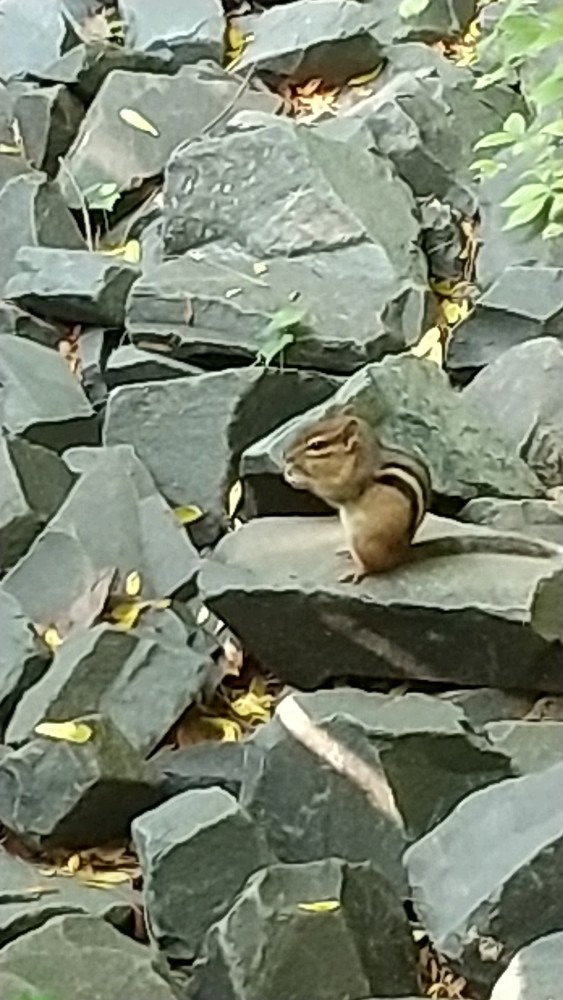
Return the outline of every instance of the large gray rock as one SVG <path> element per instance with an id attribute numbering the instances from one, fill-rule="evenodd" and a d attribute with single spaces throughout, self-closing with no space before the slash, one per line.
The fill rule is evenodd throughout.
<path id="1" fill-rule="evenodd" d="M 61 84 L 50 87 L 39 87 L 35 84 L 31 85 L 20 85 L 14 104 L 14 113 L 18 122 L 25 152 L 31 164 L 36 168 L 45 171 L 49 177 L 53 177 L 59 170 L 59 159 L 67 150 L 77 131 L 84 113 L 84 106 L 77 96 L 71 93 L 68 88 Z"/>
<path id="2" fill-rule="evenodd" d="M 376 989 L 384 995 L 394 996 L 417 987 L 414 945 L 402 904 L 383 876 L 368 864 L 349 864 L 336 858 L 304 865 L 274 865 L 251 877 L 228 913 L 209 930 L 188 991 L 190 1000 L 277 1000 L 282 997 L 303 1000 L 322 996 L 324 1000 L 360 1000 Z M 322 912 L 323 901 L 328 911 Z"/>
<path id="3" fill-rule="evenodd" d="M 553 1000 L 560 990 L 563 977 L 563 932 L 544 935 L 518 951 L 494 986 L 489 1000 Z"/>
<path id="4" fill-rule="evenodd" d="M 14 708 L 29 687 L 39 680 L 48 665 L 48 649 L 39 639 L 33 628 L 32 624 L 23 613 L 16 600 L 7 593 L 0 591 L 0 632 L 2 639 L 0 646 L 0 732 L 4 735 L 6 725 Z"/>
<path id="5" fill-rule="evenodd" d="M 563 762 L 563 723 L 559 721 L 551 721 L 544 719 L 540 721 L 512 720 L 489 722 L 483 729 L 497 751 L 509 756 L 513 763 L 513 769 L 516 774 L 525 774 L 543 770 L 554 764 Z"/>
<path id="6" fill-rule="evenodd" d="M 110 393 L 104 428 L 104 441 L 110 445 L 126 443 L 131 446 L 153 476 L 160 491 L 173 506 L 197 504 L 205 514 L 205 520 L 193 525 L 194 537 L 198 542 L 214 541 L 227 525 L 227 501 L 229 489 L 237 477 L 239 456 L 257 434 L 266 433 L 281 420 L 330 395 L 334 387 L 333 381 L 319 374 L 275 371 L 254 367 L 122 387 Z"/>
<path id="7" fill-rule="evenodd" d="M 92 735 L 84 742 L 38 736 L 20 749 L 5 752 L 0 761 L 0 822 L 33 850 L 61 847 L 71 849 L 92 847 L 127 838 L 131 821 L 135 816 L 156 805 L 163 797 L 158 774 L 137 752 L 123 735 L 111 724 L 98 716 L 86 715 L 75 719 L 90 729 Z"/>
<path id="8" fill-rule="evenodd" d="M 508 499 L 482 497 L 468 502 L 459 513 L 460 520 L 476 524 L 486 525 L 497 530 L 512 533 L 516 532 L 541 538 L 556 544 L 563 544 L 563 506 L 560 501 L 544 499 L 506 500 Z"/>
<path id="9" fill-rule="evenodd" d="M 196 625 L 189 631 L 167 610 L 163 622 L 151 629 L 128 631 L 106 624 L 76 632 L 57 649 L 51 666 L 41 679 L 20 698 L 6 733 L 7 742 L 19 744 L 31 736 L 36 725 L 43 721 L 64 721 L 85 711 L 98 712 L 113 722 L 115 726 L 144 757 L 154 750 L 180 716 L 199 696 L 214 671 L 210 656 L 212 647 L 193 648 L 197 633 Z"/>
<path id="10" fill-rule="evenodd" d="M 337 552 L 343 538 L 337 518 L 257 518 L 223 540 L 204 564 L 199 580 L 205 601 L 228 624 L 260 662 L 266 662 L 286 682 L 308 689 L 350 673 L 357 677 L 428 680 L 474 686 L 489 686 L 563 692 L 560 610 L 563 584 L 562 549 L 519 536 L 506 536 L 457 522 L 428 516 L 417 540 L 438 540 L 450 555 L 429 552 L 395 571 L 370 577 L 356 585 L 338 582 L 344 568 Z M 520 543 L 533 544 L 527 555 L 516 555 Z M 464 542 L 479 550 L 463 554 Z M 506 554 L 493 553 L 501 541 Z"/>
<path id="11" fill-rule="evenodd" d="M 560 888 L 560 872 L 563 853 L 563 801 L 561 795 L 563 764 L 558 764 L 546 770 L 502 782 L 470 795 L 437 827 L 406 851 L 405 861 L 417 912 L 435 947 L 449 964 L 460 970 L 478 996 L 486 995 L 492 984 L 520 948 L 543 935 L 563 928 L 563 903 Z"/>
<path id="12" fill-rule="evenodd" d="M 247 747 L 255 752 L 254 767 L 250 761 L 244 777 L 240 801 L 262 826 L 277 857 L 284 862 L 300 862 L 339 857 L 352 861 L 370 861 L 403 894 L 404 876 L 400 859 L 405 845 L 439 822 L 470 791 L 511 775 L 510 755 L 492 751 L 486 739 L 471 732 L 462 710 L 424 695 L 410 694 L 403 697 L 362 692 L 340 687 L 335 691 L 285 697 L 277 708 L 275 719 L 257 731 Z"/>
<path id="13" fill-rule="evenodd" d="M 126 43 L 133 48 L 155 54 L 176 66 L 186 63 L 195 63 L 201 59 L 209 59 L 221 64 L 224 56 L 226 26 L 223 9 L 220 0 L 198 0 L 187 5 L 181 0 L 166 0 L 157 4 L 148 5 L 141 0 L 121 0 L 119 10 L 125 24 Z"/>
<path id="14" fill-rule="evenodd" d="M 0 336 L 0 369 L 2 420 L 4 427 L 13 434 L 23 436 L 30 442 L 48 447 L 60 453 L 71 445 L 96 444 L 100 433 L 94 412 L 65 360 L 56 351 L 25 340 L 19 337 Z"/>
<path id="15" fill-rule="evenodd" d="M 155 809 L 140 816 L 133 824 L 133 840 L 138 851 L 144 878 L 145 908 L 151 937 L 170 959 L 190 960 L 195 957 L 208 927 L 227 912 L 250 874 L 274 860 L 261 833 L 248 814 L 227 792 L 215 787 L 209 790 L 189 791 L 177 796 Z"/>
<path id="16" fill-rule="evenodd" d="M 4 0 L 2 12 L 2 31 L 0 41 L 0 80 L 28 73 L 39 72 L 58 57 L 69 39 L 69 26 L 65 20 L 63 0 Z"/>
<path id="17" fill-rule="evenodd" d="M 199 562 L 198 556 L 184 529 L 157 491 L 148 474 L 129 449 L 94 449 L 73 460 L 87 464 L 86 470 L 76 483 L 57 513 L 35 540 L 27 553 L 2 581 L 2 588 L 17 597 L 28 616 L 39 625 L 58 624 L 66 635 L 73 628 L 75 604 L 102 585 L 100 580 L 116 571 L 121 581 L 133 570 L 140 572 L 143 598 L 166 598 L 181 589 L 191 590 Z M 106 589 L 97 613 L 105 603 Z M 129 451 L 128 460 L 124 456 L 124 450 Z"/>
<path id="18" fill-rule="evenodd" d="M 247 484 L 260 499 L 261 486 L 260 477 L 282 472 L 283 452 L 295 434 L 308 424 L 322 416 L 332 407 L 351 405 L 374 426 L 384 445 L 401 447 L 422 457 L 430 469 L 434 493 L 459 500 L 484 495 L 515 497 L 532 497 L 542 493 L 539 482 L 508 439 L 480 412 L 450 387 L 447 377 L 434 363 L 403 355 L 368 366 L 348 379 L 330 400 L 278 428 L 267 438 L 252 445 L 243 456 L 241 469 Z M 270 482 L 266 481 L 261 512 L 268 513 L 268 489 Z"/>
<path id="19" fill-rule="evenodd" d="M 199 64 L 184 67 L 174 76 L 145 72 L 131 72 L 117 69 L 107 75 L 87 112 L 76 140 L 65 157 L 66 170 L 60 170 L 59 181 L 67 203 L 72 207 L 79 207 L 76 192 L 68 177 L 68 170 L 82 191 L 94 190 L 97 185 L 110 182 L 122 193 L 139 187 L 141 183 L 162 173 L 167 161 L 180 138 L 198 135 L 234 98 L 240 83 L 237 77 L 213 65 Z M 267 92 L 250 87 L 236 102 L 234 109 L 253 108 L 276 111 L 281 101 Z M 148 131 L 130 124 L 118 113 L 124 109 L 135 111 L 148 123 Z M 121 151 L 104 169 L 101 165 L 107 163 L 107 151 L 110 147 Z"/>
<path id="20" fill-rule="evenodd" d="M 3 1000 L 22 1000 L 23 995 L 32 1000 L 45 1000 L 45 990 L 58 1000 L 109 1000 L 160 1000 L 174 1000 L 175 992 L 154 969 L 150 952 L 147 948 L 111 927 L 105 922 L 93 917 L 77 915 L 65 915 L 56 917 L 3 948 L 0 958 L 0 986 Z"/>
<path id="21" fill-rule="evenodd" d="M 11 334 L 27 338 L 45 346 L 54 346 L 64 337 L 64 331 L 62 327 L 53 323 L 49 323 L 18 308 L 12 304 L 0 300 L 0 335 Z"/>

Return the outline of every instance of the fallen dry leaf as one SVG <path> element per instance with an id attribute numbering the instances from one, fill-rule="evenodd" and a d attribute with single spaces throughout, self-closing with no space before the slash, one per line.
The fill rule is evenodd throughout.
<path id="1" fill-rule="evenodd" d="M 81 744 L 88 742 L 94 734 L 92 728 L 84 723 L 72 721 L 65 722 L 43 722 L 35 726 L 34 731 L 37 735 L 44 736 L 49 738 L 66 742 Z"/>

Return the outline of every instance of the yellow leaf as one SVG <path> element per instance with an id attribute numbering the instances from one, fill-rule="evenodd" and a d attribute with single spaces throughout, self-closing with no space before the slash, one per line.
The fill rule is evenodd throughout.
<path id="1" fill-rule="evenodd" d="M 262 262 L 258 262 L 253 264 L 253 268 L 255 275 L 260 275 L 268 272 L 268 265 Z"/>
<path id="2" fill-rule="evenodd" d="M 87 884 L 100 885 L 116 885 L 125 883 L 131 881 L 131 875 L 126 872 L 117 870 L 106 871 L 95 870 L 88 872 L 88 876 L 85 880 Z"/>
<path id="3" fill-rule="evenodd" d="M 240 503 L 242 498 L 242 483 L 238 479 L 230 489 L 228 497 L 228 514 L 229 518 L 233 518 Z"/>
<path id="4" fill-rule="evenodd" d="M 263 695 L 260 697 L 254 693 L 249 691 L 236 699 L 231 703 L 231 707 L 234 712 L 242 718 L 246 718 L 259 719 L 267 722 L 271 716 L 271 710 L 274 698 L 270 695 Z"/>
<path id="5" fill-rule="evenodd" d="M 316 913 L 327 912 L 332 912 L 340 909 L 341 904 L 340 904 L 339 900 L 325 900 L 314 902 L 297 904 L 299 909 L 303 911 Z"/>
<path id="6" fill-rule="evenodd" d="M 214 729 L 218 730 L 221 735 L 221 740 L 225 742 L 237 742 L 242 736 L 242 731 L 241 726 L 232 720 L 227 718 L 215 716 L 208 716 L 205 721 Z"/>
<path id="7" fill-rule="evenodd" d="M 139 262 L 141 258 L 141 247 L 138 240 L 130 240 L 125 244 L 109 249 L 104 249 L 102 252 L 106 255 L 120 257 L 125 261 L 135 264 Z"/>
<path id="8" fill-rule="evenodd" d="M 66 722 L 46 722 L 38 724 L 34 730 L 36 734 L 67 742 L 82 744 L 90 740 L 93 735 L 93 731 L 89 726 L 84 723 L 78 723 L 74 721 Z"/>
<path id="9" fill-rule="evenodd" d="M 189 524 L 200 519 L 203 515 L 203 511 L 197 505 L 186 505 L 174 508 L 173 512 L 177 520 L 182 524 Z"/>
<path id="10" fill-rule="evenodd" d="M 467 299 L 460 302 L 455 302 L 451 300 L 446 300 L 442 302 L 442 311 L 448 325 L 452 326 L 456 324 L 466 317 L 469 311 L 469 305 Z"/>
<path id="11" fill-rule="evenodd" d="M 352 87 L 357 86 L 361 86 L 374 80 L 381 72 L 383 67 L 383 63 L 379 63 L 372 71 L 350 78 L 347 82 L 348 86 Z"/>
<path id="12" fill-rule="evenodd" d="M 246 36 L 238 26 L 232 22 L 230 22 L 227 29 L 227 36 L 226 40 L 227 52 L 227 58 L 231 68 L 240 58 L 251 36 Z"/>
<path id="13" fill-rule="evenodd" d="M 154 137 L 158 137 L 160 133 L 153 124 L 138 112 L 130 108 L 122 108 L 119 112 L 119 116 L 124 122 L 137 130 L 144 132 Z"/>
<path id="14" fill-rule="evenodd" d="M 60 646 L 63 641 L 55 627 L 48 627 L 43 634 L 43 638 L 48 647 L 52 650 L 54 650 Z"/>
<path id="15" fill-rule="evenodd" d="M 196 622 L 198 626 L 203 625 L 208 620 L 210 616 L 210 612 L 208 608 L 203 604 L 198 612 L 196 618 Z"/>
<path id="16" fill-rule="evenodd" d="M 4 143 L 0 143 L 0 154 L 9 155 L 19 155 L 21 151 L 20 146 L 16 145 L 11 145 Z"/>
<path id="17" fill-rule="evenodd" d="M 425 333 L 419 342 L 411 348 L 411 352 L 414 356 L 427 359 L 441 366 L 443 359 L 443 353 L 442 336 L 439 327 L 433 327 Z"/>
<path id="18" fill-rule="evenodd" d="M 132 571 L 127 577 L 125 583 L 125 591 L 128 596 L 133 597 L 137 596 L 140 592 L 141 588 L 141 579 L 140 574 L 136 571 Z"/>
<path id="19" fill-rule="evenodd" d="M 73 854 L 68 858 L 66 866 L 68 871 L 75 873 L 80 869 L 81 865 L 81 859 L 79 854 Z"/>
<path id="20" fill-rule="evenodd" d="M 151 602 L 147 601 L 133 601 L 119 603 L 110 611 L 110 618 L 114 621 L 121 627 L 127 630 L 133 628 L 137 622 L 143 610 L 151 606 Z"/>

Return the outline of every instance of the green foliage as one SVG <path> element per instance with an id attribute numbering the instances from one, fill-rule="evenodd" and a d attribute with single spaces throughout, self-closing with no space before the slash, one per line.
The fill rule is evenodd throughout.
<path id="1" fill-rule="evenodd" d="M 111 212 L 120 197 L 120 192 L 117 184 L 113 182 L 99 182 L 91 185 L 82 192 L 87 205 L 90 210 L 96 209 Z"/>
<path id="2" fill-rule="evenodd" d="M 262 333 L 263 343 L 257 354 L 256 361 L 269 367 L 274 359 L 279 357 L 281 363 L 284 350 L 294 344 L 299 337 L 305 335 L 308 331 L 306 323 L 307 311 L 304 307 L 288 306 L 276 311 Z"/>
<path id="3" fill-rule="evenodd" d="M 429 6 L 430 0 L 402 0 L 399 6 L 399 12 L 401 17 L 406 19 L 414 17 L 424 12 L 425 9 Z"/>
<path id="4" fill-rule="evenodd" d="M 483 136 L 475 145 L 475 150 L 497 150 L 495 158 L 481 158 L 471 165 L 480 177 L 491 177 L 506 167 L 510 159 L 527 153 L 534 163 L 534 169 L 523 171 L 515 188 L 501 206 L 510 211 L 503 229 L 508 230 L 533 224 L 546 240 L 563 234 L 563 118 L 548 119 L 554 105 L 563 99 L 563 65 L 558 65 L 558 59 L 549 58 L 549 49 L 558 54 L 563 40 L 563 7 L 547 11 L 539 11 L 532 0 L 509 0 L 495 26 L 477 45 L 478 60 L 494 67 L 477 78 L 476 89 L 483 89 L 498 81 L 514 81 L 516 72 L 540 53 L 546 53 L 545 62 L 556 66 L 541 76 L 535 68 L 535 78 L 526 95 L 532 115 L 528 123 L 522 114 L 510 114 L 500 131 Z"/>

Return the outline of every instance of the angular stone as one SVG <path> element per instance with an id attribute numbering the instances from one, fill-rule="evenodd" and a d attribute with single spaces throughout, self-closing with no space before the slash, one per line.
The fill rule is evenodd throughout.
<path id="1" fill-rule="evenodd" d="M 64 721 L 86 711 L 99 713 L 111 722 L 144 757 L 157 746 L 177 720 L 199 695 L 212 668 L 209 650 L 193 649 L 196 627 L 182 629 L 180 636 L 169 636 L 153 628 L 140 635 L 135 631 L 123 631 L 106 623 L 73 634 L 56 650 L 52 665 L 40 680 L 20 698 L 6 733 L 7 743 L 18 744 L 30 738 L 36 725 L 43 721 Z"/>
<path id="2" fill-rule="evenodd" d="M 0 627 L 2 638 L 0 646 L 0 731 L 3 737 L 7 723 L 16 705 L 27 690 L 37 682 L 48 666 L 48 650 L 39 639 L 33 628 L 32 623 L 25 617 L 17 603 L 9 594 L 0 591 Z"/>
<path id="3" fill-rule="evenodd" d="M 0 237 L 2 244 L 2 253 L 0 257 L 0 297 L 6 297 L 6 289 L 9 279 L 17 273 L 16 257 L 21 248 L 38 247 L 62 247 L 70 249 L 83 249 L 85 244 L 75 221 L 54 184 L 46 182 L 44 174 L 34 172 L 14 177 L 0 188 Z"/>
<path id="4" fill-rule="evenodd" d="M 190 592 L 199 563 L 198 556 L 185 531 L 156 490 L 147 473 L 131 453 L 124 459 L 124 449 L 92 449 L 92 455 L 82 453 L 82 462 L 89 466 L 71 491 L 66 500 L 24 557 L 8 574 L 2 582 L 2 588 L 16 596 L 33 621 L 46 625 L 57 623 L 66 632 L 72 623 L 72 608 L 100 582 L 100 577 L 115 569 L 122 579 L 134 569 L 141 575 L 143 597 L 150 599 L 167 597 L 183 588 Z"/>
<path id="5" fill-rule="evenodd" d="M 558 544 L 563 546 L 563 506 L 556 500 L 539 499 L 527 500 L 507 500 L 499 498 L 482 497 L 468 502 L 459 513 L 460 520 L 476 524 L 485 525 L 499 531 L 513 533 L 518 532 Z"/>
<path id="6" fill-rule="evenodd" d="M 483 728 L 495 749 L 511 757 L 514 773 L 525 774 L 543 770 L 554 764 L 563 762 L 563 722 L 543 720 L 539 721 L 492 721 Z"/>
<path id="7" fill-rule="evenodd" d="M 504 355 L 508 350 L 533 339 L 548 336 L 563 339 L 563 268 L 536 265 L 510 265 L 479 298 L 471 315 L 458 325 L 448 347 L 447 369 L 459 380 L 463 380 Z"/>
<path id="8" fill-rule="evenodd" d="M 200 960 L 196 963 L 189 993 L 190 1000 L 273 1000 L 291 996 L 293 1000 L 306 1000 L 321 996 L 326 1000 L 340 1000 L 344 996 L 358 1000 L 375 990 L 391 997 L 417 988 L 415 950 L 402 904 L 383 876 L 368 864 L 349 864 L 333 858 L 304 865 L 274 865 L 252 876 L 227 914 L 208 931 Z M 327 912 L 315 912 L 315 905 L 319 907 L 327 903 Z"/>
<path id="9" fill-rule="evenodd" d="M 218 67 L 202 64 L 184 67 L 174 76 L 116 70 L 106 77 L 87 112 L 76 140 L 64 159 L 68 171 L 61 170 L 59 181 L 67 203 L 74 208 L 79 207 L 75 190 L 68 177 L 69 170 L 82 192 L 104 183 L 112 182 L 121 193 L 138 188 L 141 183 L 161 174 L 170 155 L 181 137 L 195 136 L 229 105 L 241 83 L 236 76 Z M 257 90 L 251 87 L 235 103 L 234 108 L 255 108 L 275 111 L 280 105 L 280 99 L 263 90 Z M 129 124 L 118 112 L 123 109 L 142 109 L 142 116 L 158 134 L 149 134 Z M 120 155 L 103 171 L 100 164 L 107 163 L 107 151 L 109 147 L 120 150 Z"/>
<path id="10" fill-rule="evenodd" d="M 27 157 L 32 166 L 47 173 L 51 177 L 55 176 L 59 168 L 59 157 L 65 154 L 75 136 L 84 114 L 83 103 L 64 86 L 60 84 L 52 87 L 27 87 L 16 99 L 14 105 L 14 113 L 18 120 L 23 143 Z"/>
<path id="11" fill-rule="evenodd" d="M 5 572 L 24 554 L 33 540 L 59 508 L 73 485 L 74 478 L 61 458 L 52 451 L 37 445 L 33 445 L 22 438 L 0 433 L 0 571 Z"/>
<path id="12" fill-rule="evenodd" d="M 10 303 L 0 301 L 0 336 L 7 334 L 18 336 L 34 341 L 42 345 L 53 347 L 64 337 L 64 328 L 53 323 L 49 323 L 18 308 Z"/>
<path id="13" fill-rule="evenodd" d="M 370 861 L 402 894 L 405 890 L 401 856 L 406 844 L 440 821 L 470 791 L 511 775 L 510 756 L 492 751 L 486 739 L 472 734 L 461 710 L 424 695 L 410 694 L 402 698 L 341 688 L 336 691 L 287 697 L 279 704 L 275 719 L 259 730 L 249 744 L 255 750 L 255 766 L 246 772 L 240 801 L 265 831 L 273 851 L 280 860 L 289 863 L 340 857 L 350 861 Z"/>
<path id="14" fill-rule="evenodd" d="M 227 912 L 250 874 L 274 860 L 266 845 L 262 835 L 249 816 L 227 792 L 215 787 L 209 790 L 189 791 L 177 796 L 155 809 L 138 817 L 133 824 L 133 837 L 143 870 L 146 913 L 151 937 L 169 959 L 190 960 L 195 957 L 208 927 Z"/>
<path id="15" fill-rule="evenodd" d="M 110 73 L 118 70 L 130 73 L 165 73 L 174 70 L 158 56 L 118 45 L 109 45 L 99 41 L 80 44 L 74 46 L 36 75 L 43 84 L 52 85 L 63 84 L 77 96 L 87 106 L 91 104 L 102 84 Z"/>
<path id="16" fill-rule="evenodd" d="M 373 70 L 382 60 L 382 49 L 375 30 L 379 17 L 377 6 L 368 4 L 359 5 L 351 0 L 317 0 L 312 7 L 306 0 L 297 0 L 291 5 L 275 6 L 263 13 L 235 19 L 235 25 L 248 40 L 236 66 L 243 74 L 253 67 L 261 75 L 274 82 L 290 78 L 292 83 L 300 83 L 311 78 L 321 77 L 327 84 L 343 85 L 349 77 Z"/>
<path id="17" fill-rule="evenodd" d="M 89 401 L 96 412 L 104 409 L 108 393 L 107 386 L 102 371 L 110 351 L 109 339 L 103 327 L 92 327 L 82 331 L 76 344 L 79 363 L 80 379 L 82 387 Z"/>
<path id="18" fill-rule="evenodd" d="M 280 426 L 267 438 L 252 445 L 243 456 L 241 470 L 247 484 L 258 495 L 261 476 L 281 473 L 283 451 L 295 434 L 307 424 L 322 416 L 333 406 L 353 405 L 357 412 L 375 427 L 384 445 L 401 447 L 414 454 L 421 454 L 430 469 L 434 494 L 457 499 L 485 495 L 497 495 L 517 498 L 540 495 L 542 491 L 538 480 L 500 432 L 450 387 L 447 377 L 435 364 L 409 356 L 387 358 L 356 373 L 326 403 L 311 410 L 305 415 Z M 264 505 L 259 507 L 261 512 L 268 513 L 268 495 L 264 492 Z"/>
<path id="19" fill-rule="evenodd" d="M 237 477 L 238 460 L 242 451 L 257 434 L 271 428 L 281 419 L 307 407 L 312 401 L 326 398 L 333 389 L 333 382 L 320 375 L 283 372 L 255 367 L 121 387 L 111 393 L 105 417 L 104 439 L 107 444 L 127 443 L 132 446 L 153 477 L 159 489 L 172 506 L 197 505 L 205 512 L 205 519 L 193 525 L 195 539 L 200 543 L 214 541 L 227 525 L 227 493 Z"/>
<path id="20" fill-rule="evenodd" d="M 3 425 L 11 434 L 25 437 L 29 442 L 47 447 L 60 452 L 72 445 L 97 443 L 99 433 L 95 415 L 83 392 L 63 358 L 54 350 L 20 338 L 0 336 L 0 369 L 2 416 Z"/>
<path id="21" fill-rule="evenodd" d="M 552 337 L 541 337 L 535 340 L 528 340 L 506 351 L 477 375 L 463 393 L 463 398 L 495 424 L 516 449 L 532 466 L 541 480 L 549 486 L 560 484 L 563 471 L 563 402 L 561 398 L 561 381 L 563 377 L 563 343 Z M 563 310 L 561 331 L 563 335 Z M 543 447 L 548 441 L 550 448 Z"/>
<path id="22" fill-rule="evenodd" d="M 206 604 L 238 635 L 245 647 L 286 682 L 306 690 L 351 673 L 356 677 L 427 680 L 464 686 L 489 686 L 563 692 L 563 655 L 560 649 L 562 588 L 561 549 L 519 536 L 506 536 L 428 515 L 416 540 L 441 542 L 441 554 L 430 551 L 393 572 L 368 577 L 358 585 L 339 582 L 343 569 L 337 551 L 343 540 L 338 519 L 305 517 L 257 518 L 222 540 L 204 564 L 198 581 Z M 516 554 L 520 542 L 533 543 L 528 555 Z M 506 554 L 493 553 L 500 540 Z M 477 551 L 463 553 L 464 544 L 477 547 Z"/>
<path id="23" fill-rule="evenodd" d="M 177 750 L 165 750 L 154 757 L 152 762 L 162 775 L 167 793 L 175 795 L 186 791 L 218 787 L 235 797 L 239 797 L 245 772 L 249 765 L 249 758 L 255 758 L 260 755 L 248 752 L 257 749 L 253 743 L 205 741 L 201 744 L 181 748 Z"/>
<path id="24" fill-rule="evenodd" d="M 12 77 L 40 71 L 59 56 L 69 39 L 69 26 L 65 20 L 62 0 L 4 0 L 2 7 L 2 32 L 0 38 L 0 79 L 8 79 Z"/>
<path id="25" fill-rule="evenodd" d="M 175 995 L 172 989 L 154 969 L 150 952 L 147 948 L 111 927 L 104 921 L 89 916 L 73 914 L 54 917 L 43 926 L 26 934 L 3 948 L 0 958 L 0 985 L 3 1000 L 21 1000 L 23 994 L 33 1000 L 41 1000 L 46 990 L 59 1000 L 76 1000 L 84 989 L 98 1000 L 114 1000 L 119 994 L 120 1000 L 174 1000 Z"/>
<path id="26" fill-rule="evenodd" d="M 316 368 L 325 372 L 350 373 L 365 363 L 412 345 L 426 324 L 428 289 L 395 274 L 383 247 L 367 242 L 320 253 L 313 252 L 289 258 L 284 255 L 268 259 L 266 277 L 255 277 L 256 255 L 214 246 L 185 255 L 146 272 L 133 286 L 127 309 L 127 333 L 138 347 L 167 352 L 180 360 L 215 368 L 254 362 L 267 343 L 266 329 L 281 309 L 306 308 L 306 326 L 283 350 L 283 362 L 293 367 Z"/>
<path id="27" fill-rule="evenodd" d="M 561 795 L 563 764 L 558 764 L 546 770 L 502 782 L 471 794 L 437 827 L 407 850 L 405 860 L 418 915 L 436 948 L 449 964 L 460 970 L 477 996 L 487 995 L 492 984 L 520 948 L 544 934 L 563 929 L 563 905 L 559 882 L 563 849 L 563 801 Z"/>
<path id="28" fill-rule="evenodd" d="M 221 64 L 224 56 L 224 42 L 226 27 L 223 10 L 220 0 L 196 0 L 187 5 L 181 0 L 165 0 L 157 5 L 148 5 L 141 0 L 120 0 L 120 14 L 125 22 L 126 43 L 133 48 L 153 53 L 177 67 L 185 63 L 195 63 L 201 59 L 208 59 Z"/>
<path id="29" fill-rule="evenodd" d="M 467 718 L 473 729 L 481 730 L 485 723 L 524 718 L 532 710 L 534 703 L 534 694 L 524 691 L 504 690 L 488 687 L 465 689 L 459 688 L 443 693 L 439 696 L 442 700 L 459 707 Z"/>
<path id="30" fill-rule="evenodd" d="M 187 364 L 165 354 L 156 351 L 140 350 L 131 343 L 120 347 L 111 353 L 104 371 L 105 380 L 109 389 L 133 383 L 157 381 L 202 373 L 201 369 Z"/>
<path id="31" fill-rule="evenodd" d="M 491 994 L 490 1000 L 528 1000 L 552 1000 L 560 989 L 563 976 L 563 932 L 546 935 L 532 942 L 517 952 L 502 975 L 495 984 Z"/>
<path id="32" fill-rule="evenodd" d="M 125 737 L 111 724 L 98 716 L 86 715 L 75 720 L 90 727 L 92 735 L 87 742 L 79 743 L 45 737 L 37 737 L 20 749 L 7 752 L 0 762 L 0 822 L 34 849 L 61 847 L 69 849 L 92 847 L 127 838 L 133 817 L 155 806 L 162 798 L 158 777 L 152 766 L 144 762 Z"/>
<path id="33" fill-rule="evenodd" d="M 17 271 L 6 284 L 6 295 L 16 304 L 47 318 L 74 324 L 97 324 L 120 328 L 124 324 L 125 302 L 130 289 L 139 272 L 136 266 L 109 255 L 81 250 L 64 250 L 48 248 L 25 248 L 18 253 L 16 263 Z"/>
<path id="34" fill-rule="evenodd" d="M 449 38 L 456 39 L 464 35 L 470 23 L 476 16 L 476 5 L 474 0 L 447 0 L 446 4 L 438 0 L 431 0 L 422 11 L 406 18 L 401 15 L 399 6 L 392 0 L 382 0 L 377 6 L 380 22 L 377 29 L 378 37 L 387 44 L 398 41 L 415 41 L 421 39 L 429 43 L 444 41 Z"/>
<path id="35" fill-rule="evenodd" d="M 2 848 L 0 852 L 0 877 L 2 884 L 2 901 L 0 905 L 0 937 L 3 947 L 11 940 L 45 924 L 47 920 L 62 913 L 82 913 L 101 918 L 125 930 L 131 918 L 135 895 L 132 891 L 129 897 L 123 890 L 123 886 L 102 885 L 97 888 L 75 879 L 45 875 L 39 866 L 12 855 Z"/>

